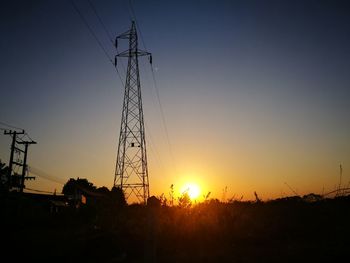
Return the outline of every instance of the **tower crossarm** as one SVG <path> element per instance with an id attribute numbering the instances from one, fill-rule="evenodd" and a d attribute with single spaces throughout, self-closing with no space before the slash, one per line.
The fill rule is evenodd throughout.
<path id="1" fill-rule="evenodd" d="M 149 56 L 153 55 L 151 53 L 146 51 L 140 50 L 134 51 L 126 50 L 122 52 L 121 52 L 116 55 L 116 57 L 130 57 L 131 54 L 131 56 L 135 56 L 137 55 L 138 57 L 143 56 Z"/>

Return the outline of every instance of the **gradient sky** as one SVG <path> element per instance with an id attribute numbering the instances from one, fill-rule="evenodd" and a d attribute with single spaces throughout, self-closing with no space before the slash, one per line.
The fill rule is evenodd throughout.
<path id="1" fill-rule="evenodd" d="M 168 194 L 171 183 L 178 189 L 188 181 L 199 183 L 203 192 L 212 191 L 212 197 L 222 198 L 223 190 L 227 186 L 227 198 L 234 196 L 253 200 L 255 190 L 263 200 L 293 194 L 285 182 L 300 194 L 333 190 L 339 184 L 339 164 L 344 165 L 343 185 L 347 186 L 350 180 L 350 5 L 345 1 L 148 1 L 133 0 L 134 11 L 148 51 L 152 52 L 156 78 L 167 127 L 170 145 L 163 124 L 150 69 L 146 58 L 140 59 L 142 88 L 148 152 L 150 188 L 152 195 Z M 17 1 L 2 2 L 0 30 L 1 84 L 0 121 L 24 128 L 38 144 L 30 147 L 29 164 L 64 182 L 73 177 L 86 178 L 97 186 L 111 187 L 113 183 L 123 96 L 123 87 L 113 67 L 72 6 L 70 1 Z M 131 13 L 128 1 L 92 1 L 111 34 L 115 36 L 129 29 Z M 75 0 L 76 4 L 111 56 L 115 55 L 114 49 L 87 1 Z M 39 176 L 35 182 L 28 183 L 27 187 L 46 191 L 61 190 L 62 186 Z M 0 158 L 8 163 L 10 136 L 0 135 Z"/>

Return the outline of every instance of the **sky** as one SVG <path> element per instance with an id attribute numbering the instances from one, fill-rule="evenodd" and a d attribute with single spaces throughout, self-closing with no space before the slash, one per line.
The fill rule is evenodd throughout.
<path id="1" fill-rule="evenodd" d="M 133 15 L 137 20 L 141 48 L 152 52 L 156 83 L 155 87 L 147 57 L 139 60 L 147 144 L 150 191 L 152 195 L 169 194 L 171 183 L 177 189 L 190 182 L 199 184 L 203 195 L 211 191 L 211 196 L 223 200 L 233 198 L 254 199 L 254 190 L 264 200 L 291 195 L 328 192 L 339 186 L 339 164 L 343 166 L 342 186 L 348 186 L 350 181 L 350 15 L 350 5 L 345 1 L 169 1 L 131 1 L 91 1 L 113 38 L 129 29 Z M 70 178 L 86 178 L 98 187 L 113 185 L 124 88 L 112 64 L 69 0 L 61 1 L 26 1 L 14 0 L 2 4 L 0 19 L 1 94 L 0 121 L 24 129 L 37 144 L 30 146 L 28 161 L 30 166 L 40 170 L 43 176 L 26 184 L 28 188 L 46 191 L 61 191 L 63 184 Z M 87 0 L 73 0 L 110 57 L 115 57 L 116 51 Z M 8 135 L 0 135 L 0 159 L 8 163 L 11 139 Z M 121 64 L 118 71 L 125 77 Z M 158 88 L 161 108 L 157 97 Z"/>

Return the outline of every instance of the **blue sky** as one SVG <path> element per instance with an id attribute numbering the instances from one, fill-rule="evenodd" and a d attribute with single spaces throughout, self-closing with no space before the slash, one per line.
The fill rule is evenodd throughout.
<path id="1" fill-rule="evenodd" d="M 284 181 L 294 186 L 300 193 L 319 192 L 324 188 L 333 190 L 338 181 L 339 162 L 343 164 L 346 183 L 350 180 L 347 168 L 350 163 L 349 123 L 350 107 L 350 31 L 349 4 L 345 1 L 137 1 L 132 3 L 142 37 L 148 50 L 153 53 L 156 78 L 171 146 L 169 147 L 147 58 L 140 61 L 142 89 L 145 114 L 151 189 L 154 194 L 167 193 L 171 183 L 179 186 L 189 180 L 197 181 L 205 191 L 212 191 L 218 198 L 226 185 L 230 194 L 243 194 L 250 199 L 256 189 L 265 198 L 291 194 Z M 123 87 L 113 67 L 72 6 L 68 1 L 11 1 L 1 10 L 1 88 L 0 121 L 24 128 L 38 144 L 30 148 L 29 163 L 64 181 L 71 177 L 86 177 L 98 186 L 112 186 L 123 96 Z M 92 1 L 112 37 L 129 29 L 132 15 L 129 1 Z M 75 0 L 77 6 L 112 58 L 116 52 L 87 1 Z M 2 134 L 0 138 L 0 159 L 8 161 L 10 138 Z M 59 186 L 39 178 L 32 187 L 51 191 Z"/>

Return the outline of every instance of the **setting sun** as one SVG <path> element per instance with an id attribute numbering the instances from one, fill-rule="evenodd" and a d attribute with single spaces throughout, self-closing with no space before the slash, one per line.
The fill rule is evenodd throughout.
<path id="1" fill-rule="evenodd" d="M 188 193 L 189 196 L 192 200 L 198 198 L 200 194 L 200 188 L 197 184 L 193 183 L 185 183 L 182 188 L 181 187 L 180 192 L 182 194 L 184 193 Z"/>

